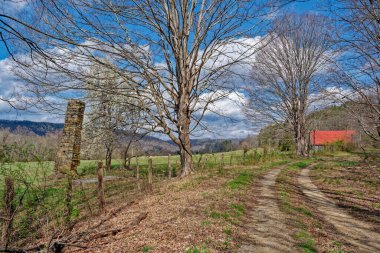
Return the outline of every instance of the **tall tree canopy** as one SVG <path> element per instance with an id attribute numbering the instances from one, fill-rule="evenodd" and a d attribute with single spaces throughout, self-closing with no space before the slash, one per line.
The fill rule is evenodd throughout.
<path id="1" fill-rule="evenodd" d="M 324 17 L 311 14 L 295 15 L 297 14 L 283 15 L 273 22 L 273 29 L 268 36 L 270 43 L 256 55 L 256 60 L 252 67 L 252 77 L 253 83 L 248 89 L 250 97 L 249 108 L 250 115 L 255 119 L 268 121 L 286 122 L 291 125 L 298 155 L 307 155 L 307 141 L 306 137 L 307 131 L 306 115 L 309 107 L 312 101 L 311 95 L 317 93 L 319 86 L 318 78 L 328 62 L 328 55 L 330 48 L 328 28 Z"/>
<path id="2" fill-rule="evenodd" d="M 53 96 L 69 90 L 74 91 L 86 90 L 84 84 L 91 74 L 88 70 L 90 62 L 95 62 L 112 72 L 128 84 L 128 89 L 124 86 L 111 93 L 121 97 L 134 97 L 138 102 L 134 105 L 141 108 L 150 117 L 143 126 L 149 130 L 166 134 L 179 147 L 181 155 L 182 177 L 192 172 L 192 156 L 190 142 L 190 135 L 198 126 L 203 127 L 201 120 L 210 104 L 225 96 L 235 88 L 231 81 L 236 74 L 234 66 L 250 58 L 258 48 L 258 35 L 262 35 L 273 12 L 288 1 L 202 0 L 171 0 L 155 1 L 149 0 L 127 1 L 114 0 L 110 1 L 96 0 L 68 1 L 64 0 L 48 1 L 36 1 L 36 15 L 40 16 L 43 22 L 39 22 L 35 28 L 39 31 L 34 38 L 43 49 L 47 57 L 37 57 L 23 61 L 24 69 L 18 71 L 19 75 L 28 80 L 35 94 Z M 40 36 L 41 32 L 49 36 Z"/>

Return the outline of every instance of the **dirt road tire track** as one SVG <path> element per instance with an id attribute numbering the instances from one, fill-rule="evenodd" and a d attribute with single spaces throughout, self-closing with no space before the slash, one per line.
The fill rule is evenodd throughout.
<path id="1" fill-rule="evenodd" d="M 298 181 L 303 193 L 307 196 L 308 200 L 315 204 L 316 209 L 324 215 L 324 219 L 328 222 L 331 223 L 347 242 L 351 244 L 359 250 L 356 252 L 366 252 L 371 253 L 376 252 L 380 252 L 380 228 L 376 228 L 378 232 L 375 232 L 371 225 L 357 219 L 350 215 L 341 208 L 340 208 L 330 199 L 323 194 L 312 182 L 309 176 L 311 166 L 302 170 L 299 177 Z"/>
<path id="2" fill-rule="evenodd" d="M 276 183 L 276 179 L 282 168 L 277 168 L 266 174 L 260 183 L 258 191 L 258 202 L 253 210 L 249 214 L 250 222 L 247 224 L 249 236 L 238 251 L 240 253 L 249 253 L 253 252 L 258 253 L 297 252 L 297 248 L 295 240 L 291 236 L 290 230 L 285 223 L 285 218 L 282 212 L 279 210 L 275 187 Z"/>

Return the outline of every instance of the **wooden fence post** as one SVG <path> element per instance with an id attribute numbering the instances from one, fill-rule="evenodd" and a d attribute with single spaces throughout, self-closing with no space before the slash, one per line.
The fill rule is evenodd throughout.
<path id="1" fill-rule="evenodd" d="M 231 154 L 230 159 L 230 166 L 232 166 L 233 154 Z"/>
<path id="2" fill-rule="evenodd" d="M 223 170 L 224 166 L 224 153 L 222 153 L 221 158 L 221 167 Z"/>
<path id="3" fill-rule="evenodd" d="M 169 153 L 168 158 L 168 176 L 170 180 L 172 177 L 172 173 L 171 160 L 171 156 Z"/>
<path id="4" fill-rule="evenodd" d="M 139 191 L 141 190 L 140 175 L 140 169 L 138 161 L 138 157 L 137 156 L 135 157 L 136 161 L 136 175 L 137 187 Z"/>
<path id="5" fill-rule="evenodd" d="M 103 176 L 103 165 L 102 161 L 99 161 L 98 164 L 98 172 L 97 170 L 98 178 L 98 187 L 97 189 L 98 193 L 99 209 L 99 213 L 103 213 L 105 209 L 105 202 L 104 193 Z"/>
<path id="6" fill-rule="evenodd" d="M 72 184 L 73 179 L 72 176 L 67 174 L 66 177 L 66 184 L 65 203 L 65 219 L 66 225 L 68 225 L 69 226 L 71 222 L 71 218 L 73 211 L 72 196 L 73 186 L 73 182 Z"/>
<path id="7" fill-rule="evenodd" d="M 198 160 L 196 168 L 199 169 L 201 169 L 201 164 L 202 166 L 201 161 L 202 163 L 203 154 L 200 154 L 200 156 Z"/>
<path id="8" fill-rule="evenodd" d="M 174 171 L 175 171 L 175 176 L 178 176 L 177 172 L 178 164 L 178 160 L 176 160 Z"/>
<path id="9" fill-rule="evenodd" d="M 85 189 L 84 189 L 82 181 L 79 180 L 79 184 L 81 188 L 82 194 L 83 192 L 82 196 L 82 200 L 85 204 L 86 202 L 86 205 L 90 213 L 90 216 L 94 215 L 93 214 L 92 210 L 91 205 L 89 202 L 89 200 L 86 195 Z"/>
<path id="10" fill-rule="evenodd" d="M 208 156 L 206 155 L 203 166 L 203 167 L 205 170 L 208 164 Z"/>
<path id="11" fill-rule="evenodd" d="M 153 172 L 152 163 L 152 159 L 149 159 L 148 164 L 148 191 L 151 192 L 153 191 Z"/>
<path id="12" fill-rule="evenodd" d="M 9 244 L 10 240 L 10 236 L 12 228 L 14 214 L 15 210 L 14 201 L 15 193 L 14 186 L 14 182 L 12 178 L 8 177 L 7 177 L 3 180 L 5 181 L 4 198 L 4 212 L 3 214 L 5 219 L 3 223 L 1 238 L 1 250 L 7 251 Z"/>

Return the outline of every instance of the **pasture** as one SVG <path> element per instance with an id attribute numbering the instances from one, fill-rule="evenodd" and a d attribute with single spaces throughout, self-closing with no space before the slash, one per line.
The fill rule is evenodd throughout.
<path id="1" fill-rule="evenodd" d="M 199 155 L 194 156 L 195 174 L 179 181 L 179 156 L 171 155 L 173 178 L 168 178 L 168 156 L 138 157 L 140 168 L 140 182 L 136 181 L 136 159 L 131 160 L 132 170 L 123 169 L 121 160 L 113 160 L 110 171 L 104 172 L 108 176 L 114 176 L 113 180 L 106 181 L 104 190 L 106 202 L 105 214 L 99 216 L 96 180 L 88 182 L 84 179 L 96 179 L 97 161 L 82 161 L 78 169 L 79 176 L 74 179 L 72 201 L 73 211 L 70 217 L 61 216 L 65 211 L 65 180 L 54 178 L 53 162 L 39 162 L 5 164 L 1 166 L 2 175 L 13 175 L 16 183 L 16 199 L 23 199 L 24 204 L 19 206 L 20 210 L 15 220 L 14 229 L 15 246 L 21 247 L 42 242 L 57 231 L 68 233 L 66 225 L 68 221 L 72 227 L 70 233 L 86 235 L 88 239 L 82 238 L 90 252 L 101 252 L 110 247 L 117 251 L 117 246 L 111 246 L 113 240 L 119 240 L 121 247 L 127 247 L 134 252 L 168 252 L 172 250 L 180 252 L 208 252 L 233 251 L 243 247 L 249 237 L 246 233 L 251 234 L 247 226 L 255 220 L 251 212 L 262 205 L 270 211 L 264 202 L 260 202 L 268 192 L 272 193 L 283 218 L 279 226 L 286 221 L 291 222 L 286 226 L 291 232 L 293 240 L 299 245 L 298 252 L 317 252 L 321 250 L 344 252 L 356 249 L 343 238 L 334 236 L 340 233 L 325 224 L 322 216 L 304 196 L 297 180 L 304 169 L 311 168 L 310 179 L 330 197 L 343 205 L 346 212 L 358 219 L 362 219 L 376 226 L 379 222 L 380 200 L 377 195 L 380 189 L 380 183 L 376 177 L 380 174 L 375 155 L 369 164 L 362 162 L 362 158 L 356 154 L 343 152 L 317 154 L 313 158 L 302 159 L 285 152 L 263 152 L 263 150 L 251 150 L 245 154 L 241 151 Z M 137 226 L 130 228 L 119 228 L 114 236 L 104 235 L 103 239 L 88 242 L 89 238 L 97 238 L 96 233 L 89 228 L 105 215 L 106 219 L 99 226 L 103 228 L 119 226 L 120 220 L 132 220 L 146 214 L 148 222 L 143 221 Z M 266 174 L 277 169 L 281 169 L 277 179 L 273 178 L 276 188 L 264 189 L 260 188 Z M 153 192 L 148 191 L 148 158 L 153 160 Z M 180 240 L 170 235 L 175 231 L 180 235 L 192 234 L 191 240 Z M 150 227 L 153 224 L 165 223 L 169 217 L 177 217 L 170 225 Z M 371 180 L 364 179 L 368 172 L 374 176 Z M 355 174 L 361 174 L 363 179 L 356 179 Z M 183 210 L 190 211 L 189 215 L 182 215 Z M 313 226 L 320 226 L 321 230 L 315 231 Z M 139 234 L 139 241 L 134 237 L 135 233 Z M 363 218 L 363 212 L 371 213 Z M 354 196 L 356 200 L 354 205 L 351 200 Z M 77 248 L 68 248 L 69 252 Z"/>

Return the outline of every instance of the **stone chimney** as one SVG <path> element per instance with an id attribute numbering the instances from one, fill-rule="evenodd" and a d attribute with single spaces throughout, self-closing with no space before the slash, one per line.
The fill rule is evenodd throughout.
<path id="1" fill-rule="evenodd" d="M 80 156 L 81 134 L 83 120 L 85 107 L 85 103 L 79 100 L 74 99 L 70 99 L 68 102 L 63 132 L 60 141 L 58 151 L 56 155 L 55 162 L 55 169 L 56 173 L 61 174 L 77 175 L 77 167 L 80 162 Z"/>

